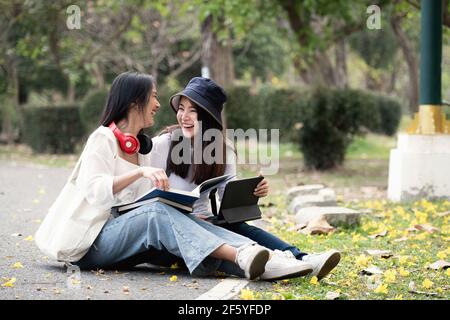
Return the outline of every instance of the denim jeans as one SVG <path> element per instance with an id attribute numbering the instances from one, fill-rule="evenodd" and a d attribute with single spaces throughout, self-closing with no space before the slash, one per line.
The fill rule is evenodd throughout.
<path id="1" fill-rule="evenodd" d="M 227 224 L 223 225 L 223 227 L 231 231 L 241 235 L 255 241 L 259 244 L 272 250 L 278 249 L 279 250 L 284 251 L 288 250 L 291 251 L 298 260 L 301 260 L 303 256 L 308 254 L 300 251 L 300 249 L 285 242 L 277 237 L 266 231 L 262 229 L 248 224 L 244 222 L 241 223 Z"/>
<path id="2" fill-rule="evenodd" d="M 243 271 L 233 263 L 209 257 L 211 253 L 224 244 L 232 246 L 237 248 L 245 244 L 254 243 L 254 241 L 200 219 L 192 215 L 186 215 L 167 205 L 158 202 L 154 202 L 131 211 L 107 222 L 89 250 L 85 256 L 74 264 L 83 269 L 111 268 L 136 265 L 145 262 L 157 264 L 168 263 L 181 257 L 190 273 L 197 276 L 206 276 L 218 270 L 223 270 L 222 264 L 233 274 L 243 276 Z"/>

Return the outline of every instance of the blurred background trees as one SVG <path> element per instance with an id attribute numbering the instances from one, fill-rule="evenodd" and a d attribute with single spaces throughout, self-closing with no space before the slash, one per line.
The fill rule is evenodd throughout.
<path id="1" fill-rule="evenodd" d="M 331 120 L 312 121 L 311 117 L 331 117 L 336 113 L 309 113 L 307 108 L 319 108 L 325 101 L 331 108 L 351 110 L 355 123 L 330 129 L 345 135 L 336 145 L 346 146 L 348 138 L 359 132 L 373 131 L 394 134 L 402 113 L 408 115 L 418 109 L 418 81 L 420 4 L 418 0 L 338 1 L 316 0 L 212 0 L 140 0 L 120 1 L 106 0 L 73 2 L 69 1 L 0 0 L 0 139 L 1 143 L 25 142 L 24 133 L 39 135 L 39 127 L 50 126 L 67 121 L 85 129 L 84 136 L 96 126 L 111 81 L 118 73 L 129 70 L 151 73 L 157 80 L 163 107 L 167 107 L 169 96 L 184 86 L 190 78 L 208 72 L 210 77 L 226 88 L 230 94 L 230 101 L 225 108 L 229 127 L 259 125 L 271 128 L 263 117 L 288 118 L 293 128 L 282 128 L 281 138 L 297 142 L 304 154 L 309 140 L 314 143 L 314 136 L 307 133 L 306 118 L 319 126 Z M 450 63 L 450 0 L 444 0 L 444 24 L 443 97 L 450 99 L 450 73 L 446 71 Z M 366 25 L 369 5 L 378 5 L 381 9 L 381 30 L 369 30 Z M 65 23 L 70 15 L 66 10 L 72 4 L 79 5 L 81 28 L 70 30 Z M 162 108 L 155 131 L 174 120 L 169 108 Z M 382 111 L 371 123 L 361 120 L 370 108 Z M 325 168 L 334 167 L 343 161 L 340 150 L 331 164 L 310 167 Z M 53 111 L 58 107 L 78 109 L 79 120 L 74 120 L 74 113 Z M 50 152 L 73 152 L 73 148 L 51 147 Z M 38 113 L 53 112 L 59 116 L 34 118 Z M 31 121 L 42 122 L 31 131 L 24 126 Z M 389 123 L 389 129 L 380 129 L 382 122 Z M 41 152 L 43 143 L 34 149 Z"/>

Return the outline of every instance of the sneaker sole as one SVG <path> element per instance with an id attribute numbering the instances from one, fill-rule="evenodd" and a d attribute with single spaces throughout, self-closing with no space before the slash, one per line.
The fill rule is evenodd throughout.
<path id="1" fill-rule="evenodd" d="M 267 262 L 269 259 L 269 255 L 270 255 L 268 250 L 263 250 L 256 252 L 252 259 L 250 260 L 252 260 L 251 264 L 248 269 L 248 274 L 246 271 L 246 278 L 250 280 L 253 280 L 261 275 L 265 270 L 265 266 Z"/>
<path id="2" fill-rule="evenodd" d="M 339 252 L 333 252 L 330 256 L 325 262 L 316 276 L 317 276 L 318 280 L 320 280 L 324 277 L 332 270 L 336 267 L 340 260 L 341 256 Z"/>
<path id="3" fill-rule="evenodd" d="M 269 272 L 266 272 L 265 276 L 260 278 L 261 280 L 276 281 L 274 280 L 288 279 L 298 277 L 305 276 L 312 272 L 312 267 L 305 267 L 300 269 L 297 267 L 292 267 L 287 269 Z"/>

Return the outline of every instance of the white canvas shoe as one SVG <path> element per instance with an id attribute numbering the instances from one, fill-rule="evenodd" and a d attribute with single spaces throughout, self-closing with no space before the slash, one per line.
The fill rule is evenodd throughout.
<path id="1" fill-rule="evenodd" d="M 336 267 L 340 260 L 341 255 L 339 251 L 333 249 L 323 253 L 314 254 L 310 254 L 303 256 L 302 261 L 312 265 L 313 269 L 311 276 L 317 276 L 318 280 L 319 280 L 326 276 L 330 271 Z"/>
<path id="2" fill-rule="evenodd" d="M 266 264 L 264 273 L 260 277 L 261 280 L 272 280 L 285 279 L 304 276 L 312 272 L 313 268 L 310 264 L 296 259 L 290 251 L 286 251 L 274 250 L 272 256 Z"/>
<path id="3" fill-rule="evenodd" d="M 240 268 L 244 271 L 247 279 L 252 280 L 258 277 L 263 273 L 270 254 L 268 249 L 259 245 L 255 244 L 250 244 L 239 247 L 237 250 L 236 258 L 236 262 Z"/>

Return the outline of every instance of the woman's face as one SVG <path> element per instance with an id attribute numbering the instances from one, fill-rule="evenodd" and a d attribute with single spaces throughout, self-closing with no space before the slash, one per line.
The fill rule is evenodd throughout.
<path id="1" fill-rule="evenodd" d="M 157 97 L 157 91 L 155 87 L 154 87 L 151 92 L 149 100 L 147 104 L 144 109 L 144 115 L 143 120 L 144 118 L 144 123 L 143 127 L 146 128 L 150 127 L 154 125 L 154 116 L 159 109 L 160 108 L 160 104 Z"/>
<path id="2" fill-rule="evenodd" d="M 185 97 L 181 97 L 177 113 L 177 120 L 182 130 L 184 137 L 188 138 L 192 138 L 197 134 L 199 130 L 199 126 L 198 115 L 197 110 L 195 106 L 189 99 Z"/>

